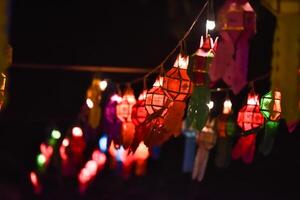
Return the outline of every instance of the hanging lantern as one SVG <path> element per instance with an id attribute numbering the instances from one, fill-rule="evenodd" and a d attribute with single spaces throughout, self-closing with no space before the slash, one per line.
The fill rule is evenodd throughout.
<path id="1" fill-rule="evenodd" d="M 166 74 L 163 79 L 163 83 L 162 88 L 168 92 L 168 93 L 174 101 L 183 101 L 191 94 L 192 90 L 192 82 L 191 82 L 189 77 L 187 74 L 187 70 L 189 58 L 188 56 L 183 56 L 179 54 L 173 66 Z"/>
<path id="2" fill-rule="evenodd" d="M 265 124 L 265 131 L 264 136 L 260 143 L 259 150 L 262 154 L 266 156 L 270 154 L 272 149 L 275 137 L 279 125 L 279 121 L 281 116 L 281 93 L 278 91 L 271 92 L 273 91 L 269 92 L 263 96 L 262 95 L 260 109 L 262 113 L 267 120 Z"/>
<path id="3" fill-rule="evenodd" d="M 264 122 L 264 118 L 260 111 L 258 96 L 253 92 L 252 92 L 248 95 L 247 104 L 239 111 L 237 121 L 239 126 L 245 131 L 250 131 L 261 126 Z"/>
<path id="4" fill-rule="evenodd" d="M 253 161 L 254 157 L 255 148 L 256 136 L 253 132 L 254 131 L 262 126 L 264 122 L 264 118 L 262 114 L 260 112 L 259 107 L 258 94 L 257 96 L 254 92 L 250 92 L 248 96 L 247 103 L 239 112 L 237 121 L 239 126 L 244 130 L 244 134 L 248 134 L 245 136 L 240 137 L 234 148 L 232 152 L 232 155 L 233 159 L 243 158 L 244 163 L 249 164 Z"/>
<path id="5" fill-rule="evenodd" d="M 131 117 L 132 121 L 136 127 L 140 125 L 144 122 L 148 115 L 148 113 L 145 107 L 145 103 L 146 91 L 143 91 L 140 95 L 137 102 L 133 105 L 132 110 Z"/>
<path id="6" fill-rule="evenodd" d="M 281 113 L 281 92 L 277 91 L 273 91 L 275 92 L 269 92 L 263 96 L 261 98 L 261 102 L 260 109 L 265 118 L 266 118 L 271 121 L 277 121 L 280 119 Z"/>
<path id="7" fill-rule="evenodd" d="M 105 112 L 104 116 L 105 124 L 107 124 L 107 126 L 103 126 L 104 132 L 106 132 L 108 135 L 108 147 L 112 140 L 113 141 L 116 148 L 118 148 L 120 147 L 121 139 L 120 134 L 122 123 L 119 119 L 116 114 L 116 108 L 117 104 L 121 102 L 123 98 L 116 94 L 112 96 L 111 96 L 110 100 L 106 106 L 105 108 Z"/>
<path id="8" fill-rule="evenodd" d="M 161 115 L 165 115 L 167 111 L 167 108 L 169 104 L 171 101 L 171 97 L 168 93 L 168 92 L 162 89 L 163 77 L 159 77 L 153 85 L 153 87 L 147 92 L 145 102 L 145 106 L 148 113 L 150 115 L 160 110 L 163 111 Z"/>
<path id="9" fill-rule="evenodd" d="M 191 79 L 195 85 L 196 86 L 207 86 L 209 82 L 208 71 L 209 68 L 211 64 L 211 62 L 214 56 L 214 51 L 217 39 L 214 41 L 209 35 L 203 40 L 203 35 L 201 38 L 200 47 L 191 58 L 191 62 L 190 66 L 188 70 L 188 74 Z"/>
<path id="10" fill-rule="evenodd" d="M 132 91 L 131 87 L 128 87 L 125 92 L 125 93 L 122 98 L 122 101 L 119 103 L 118 103 L 116 108 L 117 116 L 122 122 L 129 121 L 131 121 L 131 117 L 132 107 L 136 102 L 136 98 L 135 100 L 133 89 Z"/>
<path id="11" fill-rule="evenodd" d="M 252 8 L 248 1 L 245 0 L 240 2 L 238 1 L 226 1 L 228 2 L 224 5 L 224 9 L 222 13 L 221 11 L 220 18 L 220 24 L 221 30 L 232 31 L 252 30 L 255 31 L 256 29 L 256 24 L 255 22 L 256 18 L 255 13 Z"/>
<path id="12" fill-rule="evenodd" d="M 232 104 L 229 98 L 228 98 L 224 101 L 223 106 L 223 113 L 219 116 L 218 117 L 216 123 L 216 127 L 218 134 L 219 137 L 224 138 L 228 138 L 226 137 L 231 136 L 234 134 L 235 128 L 234 122 L 233 122 L 231 114 L 232 114 L 232 108 L 231 110 Z"/>

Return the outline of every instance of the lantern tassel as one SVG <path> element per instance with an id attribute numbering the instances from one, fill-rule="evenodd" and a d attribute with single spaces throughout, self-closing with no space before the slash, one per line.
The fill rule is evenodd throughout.
<path id="1" fill-rule="evenodd" d="M 254 157 L 255 147 L 256 136 L 254 133 L 247 136 L 243 136 L 239 139 L 232 152 L 232 158 L 236 160 L 237 159 L 242 158 L 242 159 L 245 164 L 249 164 L 252 163 Z"/>
<path id="2" fill-rule="evenodd" d="M 185 145 L 184 149 L 183 166 L 183 173 L 192 172 L 193 168 L 195 152 L 196 148 L 196 132 L 194 131 L 185 130 L 183 133 L 185 136 Z"/>
<path id="3" fill-rule="evenodd" d="M 209 150 L 207 150 L 204 146 L 200 145 L 199 145 L 195 159 L 194 164 L 193 172 L 192 174 L 192 178 L 193 180 L 197 179 L 197 181 L 201 182 L 203 179 L 205 172 L 209 155 Z"/>
<path id="4" fill-rule="evenodd" d="M 230 138 L 223 138 L 219 137 L 217 141 L 216 151 L 215 164 L 218 168 L 227 168 L 229 165 L 231 160 L 232 144 L 232 139 Z"/>
<path id="5" fill-rule="evenodd" d="M 265 156 L 269 155 L 270 154 L 273 147 L 275 135 L 277 134 L 278 126 L 279 126 L 279 122 L 269 121 L 265 123 L 265 133 L 263 138 L 261 142 L 259 147 L 259 151 Z"/>

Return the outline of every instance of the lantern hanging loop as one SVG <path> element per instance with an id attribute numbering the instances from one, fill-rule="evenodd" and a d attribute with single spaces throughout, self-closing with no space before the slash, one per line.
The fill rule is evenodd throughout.
<path id="1" fill-rule="evenodd" d="M 116 85 L 116 88 L 118 96 L 122 96 L 122 93 L 120 88 L 120 84 L 118 82 Z"/>

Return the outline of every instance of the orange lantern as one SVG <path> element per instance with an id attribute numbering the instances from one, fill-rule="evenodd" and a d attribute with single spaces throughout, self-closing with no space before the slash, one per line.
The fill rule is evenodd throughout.
<path id="1" fill-rule="evenodd" d="M 160 110 L 163 110 L 162 115 L 164 115 L 166 114 L 168 105 L 171 101 L 171 97 L 168 93 L 168 92 L 162 89 L 163 77 L 159 77 L 153 85 L 153 87 L 147 92 L 145 102 L 145 106 L 148 113 L 150 115 Z"/>
<path id="2" fill-rule="evenodd" d="M 125 92 L 125 93 L 122 98 L 122 101 L 117 104 L 116 108 L 116 112 L 117 116 L 122 122 L 131 121 L 131 117 L 132 107 L 136 102 L 136 98 L 135 100 L 133 89 L 132 91 L 131 87 L 128 87 Z"/>
<path id="3" fill-rule="evenodd" d="M 260 111 L 260 107 L 258 97 L 254 92 L 252 92 L 248 95 L 247 104 L 239 111 L 237 121 L 239 126 L 245 131 L 250 131 L 253 129 L 260 127 L 264 122 L 264 118 Z"/>
<path id="4" fill-rule="evenodd" d="M 173 67 L 168 71 L 164 77 L 163 82 L 162 88 L 168 92 L 173 100 L 178 101 L 183 101 L 191 94 L 192 90 L 192 83 L 187 73 L 187 69 L 189 60 L 189 56 L 183 56 L 179 54 L 175 62 Z"/>
<path id="5" fill-rule="evenodd" d="M 140 95 L 138 99 L 138 100 L 135 105 L 133 105 L 132 109 L 131 118 L 134 125 L 137 126 L 141 125 L 144 122 L 148 115 L 148 113 L 145 107 L 145 103 L 146 91 L 143 91 Z"/>

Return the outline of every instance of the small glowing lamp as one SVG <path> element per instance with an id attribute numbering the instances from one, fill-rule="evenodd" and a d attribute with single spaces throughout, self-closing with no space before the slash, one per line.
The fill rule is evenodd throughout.
<path id="1" fill-rule="evenodd" d="M 86 105 L 89 106 L 87 107 L 91 109 L 95 106 L 94 105 L 93 101 L 89 98 L 86 99 Z"/>
<path id="2" fill-rule="evenodd" d="M 79 127 L 74 127 L 72 130 L 72 135 L 75 137 L 82 137 L 83 136 L 83 132 L 81 128 Z"/>
<path id="3" fill-rule="evenodd" d="M 42 154 L 39 154 L 37 157 L 37 163 L 39 167 L 40 165 L 40 167 L 44 165 L 46 162 L 46 156 Z"/>
<path id="4" fill-rule="evenodd" d="M 99 148 L 102 152 L 106 152 L 107 150 L 107 139 L 108 141 L 107 135 L 103 135 L 99 140 Z"/>
<path id="5" fill-rule="evenodd" d="M 209 30 L 214 30 L 215 26 L 215 21 L 210 20 L 206 20 L 206 29 Z"/>
<path id="6" fill-rule="evenodd" d="M 228 97 L 224 102 L 223 105 L 223 114 L 230 114 L 232 110 L 232 103 Z"/>
<path id="7" fill-rule="evenodd" d="M 99 87 L 101 91 L 103 91 L 107 88 L 108 82 L 105 80 L 103 80 L 99 82 Z"/>
<path id="8" fill-rule="evenodd" d="M 210 101 L 207 105 L 210 111 L 214 106 L 214 102 L 212 101 Z"/>
<path id="9" fill-rule="evenodd" d="M 60 131 L 59 131 L 55 129 L 53 131 L 52 129 L 51 136 L 51 137 L 57 140 L 60 139 L 61 135 Z"/>

